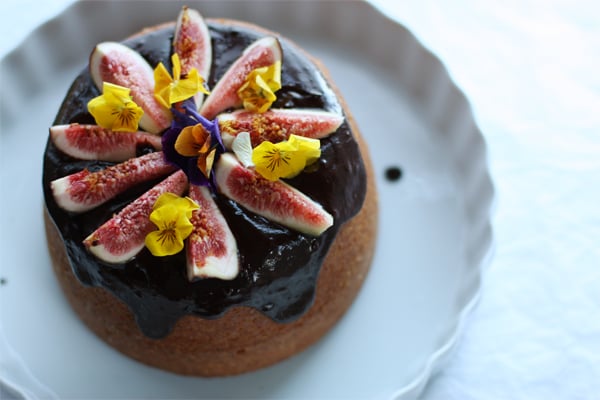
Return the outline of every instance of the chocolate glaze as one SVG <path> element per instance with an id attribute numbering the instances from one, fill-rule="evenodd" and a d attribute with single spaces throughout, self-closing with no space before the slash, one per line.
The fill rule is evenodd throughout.
<path id="1" fill-rule="evenodd" d="M 111 164 L 105 162 L 76 160 L 62 153 L 48 140 L 44 162 L 43 185 L 47 208 L 62 236 L 74 273 L 84 285 L 103 287 L 125 302 L 134 314 L 141 331 L 149 337 L 158 338 L 166 336 L 180 317 L 189 314 L 216 319 L 232 306 L 241 305 L 254 307 L 277 322 L 290 322 L 302 315 L 311 305 L 320 268 L 329 248 L 341 226 L 361 209 L 366 190 L 365 171 L 361 156 L 348 124 L 344 122 L 337 132 L 321 142 L 322 155 L 315 172 L 306 172 L 288 182 L 317 201 L 334 216 L 335 224 L 319 237 L 311 237 L 286 228 L 245 210 L 241 206 L 219 194 L 213 196 L 235 235 L 239 247 L 240 273 L 233 281 L 211 279 L 189 282 L 186 275 L 184 252 L 168 257 L 153 257 L 146 248 L 126 264 L 105 264 L 87 252 L 82 243 L 83 239 L 127 204 L 161 180 L 139 185 L 97 209 L 80 214 L 67 213 L 56 205 L 49 187 L 51 181 L 85 168 L 96 170 Z M 308 58 L 287 41 L 281 40 L 283 52 L 282 87 L 273 108 L 318 108 L 343 114 L 341 105 L 321 74 Z M 241 52 L 261 35 L 249 29 L 209 23 L 213 49 L 213 63 L 208 84 L 211 88 Z M 76 79 L 69 90 L 54 123 L 95 123 L 87 110 L 88 101 L 99 94 L 86 68 Z M 154 66 L 161 62 L 169 66 L 173 28 L 169 27 L 123 42 L 138 51 Z M 139 149 L 141 154 L 149 149 Z"/>

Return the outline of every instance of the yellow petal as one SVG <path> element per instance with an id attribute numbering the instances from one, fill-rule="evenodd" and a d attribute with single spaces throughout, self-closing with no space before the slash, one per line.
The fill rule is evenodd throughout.
<path id="1" fill-rule="evenodd" d="M 170 192 L 166 192 L 161 194 L 155 202 L 153 208 L 153 210 L 155 210 L 178 199 L 180 197 L 175 194 Z"/>
<path id="2" fill-rule="evenodd" d="M 180 79 L 181 75 L 181 66 L 179 57 L 177 53 L 174 53 L 171 58 L 173 70 L 173 79 L 174 81 L 178 81 Z"/>
<path id="3" fill-rule="evenodd" d="M 306 159 L 303 153 L 298 151 L 297 147 L 293 145 L 288 141 L 284 141 L 276 144 L 275 146 L 278 148 L 281 153 L 285 154 L 285 165 L 280 168 L 280 178 L 291 178 L 297 176 L 305 168 L 306 164 Z"/>
<path id="4" fill-rule="evenodd" d="M 267 68 L 266 72 L 262 76 L 265 81 L 268 85 L 270 89 L 274 92 L 281 88 L 281 61 L 277 61 L 277 62 Z"/>
<path id="5" fill-rule="evenodd" d="M 197 164 L 198 167 L 205 177 L 209 178 L 211 173 L 212 167 L 214 163 L 215 153 L 216 155 L 216 149 L 212 149 L 210 152 L 202 154 L 198 157 Z"/>
<path id="6" fill-rule="evenodd" d="M 187 197 L 180 198 L 176 200 L 177 202 L 177 206 L 180 211 L 184 213 L 189 220 L 192 216 L 193 211 L 200 209 L 200 207 L 194 200 L 189 197 L 185 196 Z"/>
<path id="7" fill-rule="evenodd" d="M 197 142 L 194 133 L 194 126 L 186 126 L 179 134 L 175 143 L 175 150 L 180 154 L 184 156 L 191 157 L 197 156 L 202 144 Z"/>
<path id="8" fill-rule="evenodd" d="M 109 106 L 106 102 L 105 96 L 99 96 L 94 98 L 88 102 L 88 110 L 95 120 L 97 124 L 103 127 L 107 128 L 112 127 L 115 118 Z"/>
<path id="9" fill-rule="evenodd" d="M 196 68 L 192 68 L 189 72 L 186 79 L 188 79 L 192 81 L 192 82 L 196 82 L 197 90 L 202 92 L 207 95 L 211 93 L 204 87 L 205 79 L 198 72 Z"/>
<path id="10" fill-rule="evenodd" d="M 262 113 L 266 111 L 276 99 L 274 92 L 281 88 L 281 63 L 278 61 L 272 65 L 255 69 L 248 74 L 245 81 L 238 90 L 238 96 L 242 101 L 243 106 L 246 110 L 254 112 Z"/>
<path id="11" fill-rule="evenodd" d="M 138 106 L 133 102 L 129 101 L 121 108 L 113 124 L 112 129 L 120 131 L 136 132 L 138 128 L 138 123 L 141 118 L 143 114 L 142 108 Z"/>
<path id="12" fill-rule="evenodd" d="M 294 149 L 289 146 L 286 141 L 276 144 L 266 141 L 258 145 L 253 151 L 252 158 L 256 171 L 268 180 L 274 181 L 280 178 L 294 176 L 304 168 L 303 161 L 297 157 L 293 157 Z"/>
<path id="13" fill-rule="evenodd" d="M 173 80 L 163 63 L 161 61 L 154 70 L 155 92 L 162 91 L 166 87 L 170 86 Z"/>
<path id="14" fill-rule="evenodd" d="M 145 239 L 145 245 L 154 256 L 166 256 L 176 254 L 182 250 L 184 246 L 183 241 L 178 241 L 175 231 L 164 231 L 158 230 L 149 233 Z"/>
<path id="15" fill-rule="evenodd" d="M 114 96 L 115 99 L 120 102 L 126 99 L 130 99 L 130 89 L 125 87 L 107 82 L 103 82 L 103 88 L 102 90 L 104 95 L 110 96 Z"/>
<path id="16" fill-rule="evenodd" d="M 320 141 L 316 139 L 304 137 L 292 134 L 287 141 L 294 147 L 295 147 L 305 160 L 307 165 L 314 163 L 321 155 L 320 145 Z"/>
<path id="17" fill-rule="evenodd" d="M 160 208 L 166 205 L 171 205 L 175 207 L 178 211 L 185 214 L 190 219 L 192 211 L 199 209 L 199 205 L 189 197 L 182 198 L 173 193 L 165 192 L 159 196 L 154 205 L 153 210 Z"/>
<path id="18" fill-rule="evenodd" d="M 170 95 L 170 100 L 171 104 L 182 101 L 192 97 L 200 91 L 206 94 L 210 93 L 205 89 L 204 85 L 204 79 L 199 75 L 197 70 L 194 67 L 188 74 L 186 78 L 175 81 L 172 87 Z"/>
<path id="19" fill-rule="evenodd" d="M 88 102 L 88 110 L 95 120 L 98 125 L 108 129 L 133 132 L 137 131 L 139 121 L 143 115 L 143 111 L 131 98 L 130 89 L 105 82 L 103 84 L 103 94 L 93 99 Z"/>
<path id="20" fill-rule="evenodd" d="M 155 97 L 159 102 L 162 105 L 166 108 L 170 108 L 169 97 L 170 97 L 171 85 L 173 80 L 163 63 L 159 63 L 154 70 L 154 78 L 155 84 L 154 93 Z"/>
<path id="21" fill-rule="evenodd" d="M 184 211 L 185 207 L 189 205 L 190 200 L 177 198 L 175 201 L 169 202 L 155 209 L 150 215 L 150 219 L 159 229 L 150 233 L 146 237 L 144 242 L 153 255 L 158 256 L 162 256 L 175 254 L 182 250 L 184 245 L 183 240 L 193 232 L 193 226 L 189 220 L 187 211 Z"/>
<path id="22" fill-rule="evenodd" d="M 273 181 L 282 178 L 293 178 L 303 171 L 305 167 L 316 161 L 320 156 L 320 141 L 316 139 L 301 137 L 302 136 L 291 135 L 289 140 L 274 144 L 267 141 L 263 142 L 254 149 L 252 153 L 252 160 L 255 165 L 256 171 L 266 178 Z"/>

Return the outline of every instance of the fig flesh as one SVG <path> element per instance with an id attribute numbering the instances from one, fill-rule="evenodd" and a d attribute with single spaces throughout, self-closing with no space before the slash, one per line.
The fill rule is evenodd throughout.
<path id="1" fill-rule="evenodd" d="M 237 91 L 243 84 L 249 73 L 254 69 L 271 65 L 278 61 L 281 61 L 282 55 L 282 51 L 279 41 L 273 37 L 265 37 L 256 41 L 245 49 L 241 56 L 234 62 L 219 80 L 208 97 L 207 97 L 200 110 L 201 115 L 208 119 L 213 119 L 221 112 L 229 108 L 234 108 L 242 106 L 242 102 L 238 95 Z"/>
<path id="2" fill-rule="evenodd" d="M 50 128 L 50 136 L 55 146 L 64 153 L 72 157 L 85 160 L 96 160 L 114 162 L 121 162 L 135 157 L 139 148 L 149 148 L 156 150 L 162 150 L 161 137 L 141 131 L 135 132 L 126 132 L 114 131 L 95 125 L 66 124 L 68 125 L 57 125 Z"/>
<path id="3" fill-rule="evenodd" d="M 149 217 L 153 209 L 154 204 L 160 195 L 166 192 L 182 195 L 187 188 L 188 182 L 185 174 L 181 171 L 177 171 L 128 205 L 86 238 L 83 243 L 88 250 L 98 258 L 108 263 L 123 263 L 134 257 L 145 245 L 145 236 L 157 228 L 150 220 Z"/>
<path id="4" fill-rule="evenodd" d="M 154 94 L 154 73 L 152 68 L 140 54 L 132 49 L 122 44 L 114 42 L 104 42 L 97 45 L 90 56 L 89 66 L 91 77 L 100 91 L 103 87 L 103 81 L 129 88 L 134 102 L 143 109 L 144 113 L 139 123 L 143 130 L 157 134 L 169 127 L 172 119 L 171 113 L 156 100 Z"/>
<path id="5" fill-rule="evenodd" d="M 275 143 L 287 140 L 291 134 L 316 139 L 323 138 L 335 132 L 343 122 L 343 117 L 338 114 L 315 109 L 271 109 L 263 113 L 256 113 L 244 110 L 238 110 L 231 113 L 223 113 L 218 116 L 219 127 L 224 145 L 230 149 L 234 139 L 241 132 L 250 132 L 252 146 L 255 147 L 263 141 L 268 141 Z"/>
<path id="6" fill-rule="evenodd" d="M 86 169 L 76 173 L 54 180 L 50 184 L 53 195 L 58 205 L 65 210 L 73 212 L 82 212 L 90 210 L 104 203 L 138 183 L 158 178 L 166 175 L 175 170 L 175 167 L 167 163 L 162 152 L 154 152 L 106 168 L 96 172 L 91 172 Z"/>
<path id="7" fill-rule="evenodd" d="M 208 28 L 201 14 L 197 11 L 184 6 L 181 11 L 177 20 L 173 42 L 173 50 L 180 57 L 182 75 L 186 75 L 191 69 L 195 68 L 202 77 L 207 80 L 210 73 L 212 58 L 212 54 L 211 39 Z M 198 109 L 203 102 L 203 93 L 199 92 L 193 97 Z"/>
<path id="8" fill-rule="evenodd" d="M 212 197 L 207 186 L 190 185 L 189 196 L 200 206 L 199 210 L 195 210 L 192 215 L 191 221 L 194 226 L 194 230 L 187 240 L 186 250 L 187 254 L 187 265 L 188 277 L 190 281 L 206 278 L 215 278 L 230 280 L 236 277 L 239 271 L 239 265 L 236 241 L 226 221 Z"/>
<path id="9" fill-rule="evenodd" d="M 333 217 L 317 203 L 296 189 L 281 180 L 270 181 L 258 174 L 254 169 L 245 167 L 230 153 L 224 153 L 219 159 L 215 174 L 218 189 L 226 196 L 235 201 L 247 209 L 272 221 L 311 236 L 318 236 L 333 224 Z"/>

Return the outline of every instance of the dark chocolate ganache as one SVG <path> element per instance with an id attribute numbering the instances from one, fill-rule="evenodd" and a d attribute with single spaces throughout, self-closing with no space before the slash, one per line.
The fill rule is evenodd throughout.
<path id="1" fill-rule="evenodd" d="M 341 226 L 359 211 L 363 204 L 366 188 L 366 175 L 359 149 L 348 124 L 344 122 L 336 132 L 321 141 L 321 156 L 316 167 L 286 181 L 320 204 L 334 217 L 334 225 L 317 238 L 289 229 L 246 210 L 238 204 L 217 192 L 212 195 L 238 241 L 240 274 L 230 281 L 211 278 L 190 282 L 187 277 L 185 251 L 166 257 L 155 257 L 145 248 L 131 260 L 122 264 L 106 264 L 87 251 L 82 242 L 87 236 L 129 203 L 161 180 L 140 184 L 97 208 L 80 214 L 68 212 L 57 206 L 50 189 L 50 181 L 86 169 L 96 171 L 112 164 L 107 162 L 78 160 L 64 154 L 49 139 L 45 150 L 43 181 L 46 206 L 64 241 L 73 272 L 84 285 L 104 288 L 126 303 L 134 315 L 140 329 L 147 337 L 158 338 L 166 336 L 180 317 L 191 314 L 206 318 L 217 318 L 234 306 L 247 306 L 255 308 L 277 322 L 285 323 L 298 319 L 311 305 L 320 268 Z M 283 52 L 282 69 L 282 87 L 278 92 L 273 108 L 317 108 L 342 114 L 343 110 L 334 92 L 314 64 L 291 43 L 280 38 Z M 207 83 L 210 89 L 246 47 L 262 35 L 247 28 L 234 27 L 212 22 L 208 25 L 212 38 L 213 63 Z M 100 94 L 86 68 L 76 79 L 69 90 L 53 124 L 82 123 L 95 124 L 94 118 L 87 112 L 87 102 Z M 139 52 L 154 68 L 160 61 L 169 66 L 174 27 L 167 27 L 123 42 Z M 149 150 L 139 148 L 140 154 Z"/>

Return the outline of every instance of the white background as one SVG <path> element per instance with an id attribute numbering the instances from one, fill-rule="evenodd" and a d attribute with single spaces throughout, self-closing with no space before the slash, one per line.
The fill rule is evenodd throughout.
<path id="1" fill-rule="evenodd" d="M 372 1 L 409 28 L 421 42 L 440 58 L 471 102 L 478 123 L 488 143 L 491 170 L 497 189 L 497 202 L 494 217 L 496 248 L 494 259 L 485 274 L 481 302 L 469 319 L 456 352 L 444 369 L 432 381 L 424 395 L 428 399 L 600 399 L 600 7 L 596 1 L 511 0 L 502 2 L 467 0 L 451 1 L 388 1 Z M 72 0 L 3 0 L 0 5 L 0 57 L 17 46 L 31 30 L 66 7 Z"/>

